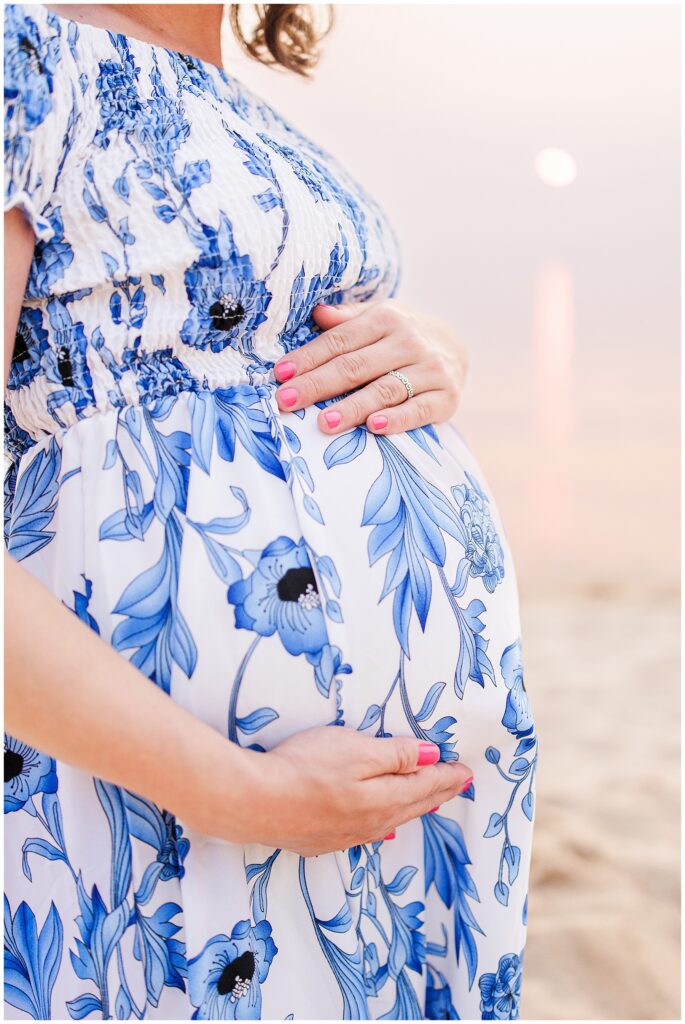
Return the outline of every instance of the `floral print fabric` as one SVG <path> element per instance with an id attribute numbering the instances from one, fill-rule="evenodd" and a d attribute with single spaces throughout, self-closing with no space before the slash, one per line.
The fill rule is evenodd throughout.
<path id="1" fill-rule="evenodd" d="M 316 427 L 316 409 L 282 415 L 275 401 L 274 361 L 319 333 L 311 315 L 315 303 L 390 297 L 398 292 L 400 265 L 395 234 L 378 204 L 335 160 L 230 75 L 195 58 L 57 17 L 42 5 L 5 8 L 5 208 L 21 207 L 34 228 L 36 244 L 5 395 L 5 540 L 8 550 L 82 620 L 173 699 L 240 745 L 266 752 L 289 734 L 312 726 L 349 727 L 373 736 L 410 735 L 439 744 L 443 760 L 464 760 L 476 776 L 468 791 L 433 813 L 397 828 L 397 837 L 311 859 L 254 844 L 242 847 L 197 833 L 167 810 L 7 736 L 5 742 L 5 1015 L 11 1019 L 509 1019 L 518 1017 L 538 743 L 523 676 L 515 572 L 499 515 L 473 454 L 451 424 L 377 438 L 361 427 L 331 439 Z"/>

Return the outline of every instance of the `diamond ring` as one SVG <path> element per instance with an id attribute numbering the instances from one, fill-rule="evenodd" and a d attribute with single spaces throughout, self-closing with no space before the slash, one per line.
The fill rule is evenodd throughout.
<path id="1" fill-rule="evenodd" d="M 392 370 L 388 373 L 398 378 L 405 386 L 407 393 L 407 399 L 413 398 L 415 393 L 412 384 L 404 374 L 397 370 Z"/>

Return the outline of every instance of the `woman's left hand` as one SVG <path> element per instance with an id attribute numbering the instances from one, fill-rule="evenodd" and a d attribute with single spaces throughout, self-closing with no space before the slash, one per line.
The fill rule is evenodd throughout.
<path id="1" fill-rule="evenodd" d="M 393 299 L 314 307 L 313 318 L 323 333 L 288 354 L 274 366 L 276 378 L 281 385 L 276 393 L 280 411 L 292 412 L 356 389 L 353 393 L 320 411 L 317 422 L 324 433 L 337 434 L 365 423 L 369 430 L 378 434 L 391 434 L 445 421 L 452 417 L 458 406 L 468 366 L 466 350 L 448 324 L 437 318 L 417 311 Z M 410 399 L 403 381 L 388 373 L 396 369 L 406 376 L 415 391 Z"/>

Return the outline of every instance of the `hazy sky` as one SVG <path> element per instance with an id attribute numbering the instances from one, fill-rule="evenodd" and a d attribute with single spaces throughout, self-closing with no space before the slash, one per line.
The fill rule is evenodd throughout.
<path id="1" fill-rule="evenodd" d="M 472 370 L 458 419 L 497 497 L 516 553 L 522 585 L 540 589 L 581 585 L 676 586 L 678 581 L 679 283 L 679 125 L 679 8 L 673 5 L 590 5 L 337 5 L 337 24 L 324 44 L 324 56 L 312 82 L 263 68 L 242 55 L 230 39 L 226 47 L 226 67 L 324 146 L 334 152 L 382 203 L 395 221 L 403 251 L 403 280 L 399 299 L 450 319 L 471 348 Z M 576 160 L 577 178 L 568 188 L 552 188 L 539 181 L 533 162 L 545 147 L 562 147 Z"/>

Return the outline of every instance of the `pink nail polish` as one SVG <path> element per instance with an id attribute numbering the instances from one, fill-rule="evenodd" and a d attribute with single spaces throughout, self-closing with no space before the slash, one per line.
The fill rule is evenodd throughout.
<path id="1" fill-rule="evenodd" d="M 431 808 L 429 811 L 429 813 L 433 813 L 437 812 L 440 808 L 438 805 L 437 807 Z"/>
<path id="2" fill-rule="evenodd" d="M 291 379 L 296 373 L 296 368 L 295 364 L 289 361 L 283 361 L 283 362 L 276 364 L 274 368 L 274 372 L 278 380 L 282 382 L 285 382 Z"/>
<path id="3" fill-rule="evenodd" d="M 294 406 L 298 400 L 298 394 L 295 388 L 286 388 L 279 392 L 281 400 L 285 406 L 290 407 Z"/>
<path id="4" fill-rule="evenodd" d="M 459 793 L 462 793 L 469 788 L 473 781 L 473 776 L 470 776 L 459 790 Z"/>
<path id="5" fill-rule="evenodd" d="M 341 414 L 335 411 L 328 411 L 324 413 L 324 417 L 331 428 L 336 428 L 340 423 L 342 418 Z"/>
<path id="6" fill-rule="evenodd" d="M 384 837 L 385 840 L 391 840 L 396 838 L 396 834 L 395 830 Z"/>
<path id="7" fill-rule="evenodd" d="M 377 415 L 372 418 L 372 427 L 377 430 L 383 429 L 387 426 L 388 422 L 387 416 L 381 415 Z"/>
<path id="8" fill-rule="evenodd" d="M 434 764 L 439 760 L 440 754 L 440 750 L 438 746 L 428 743 L 421 743 L 419 747 L 419 754 L 417 762 L 419 766 Z"/>

